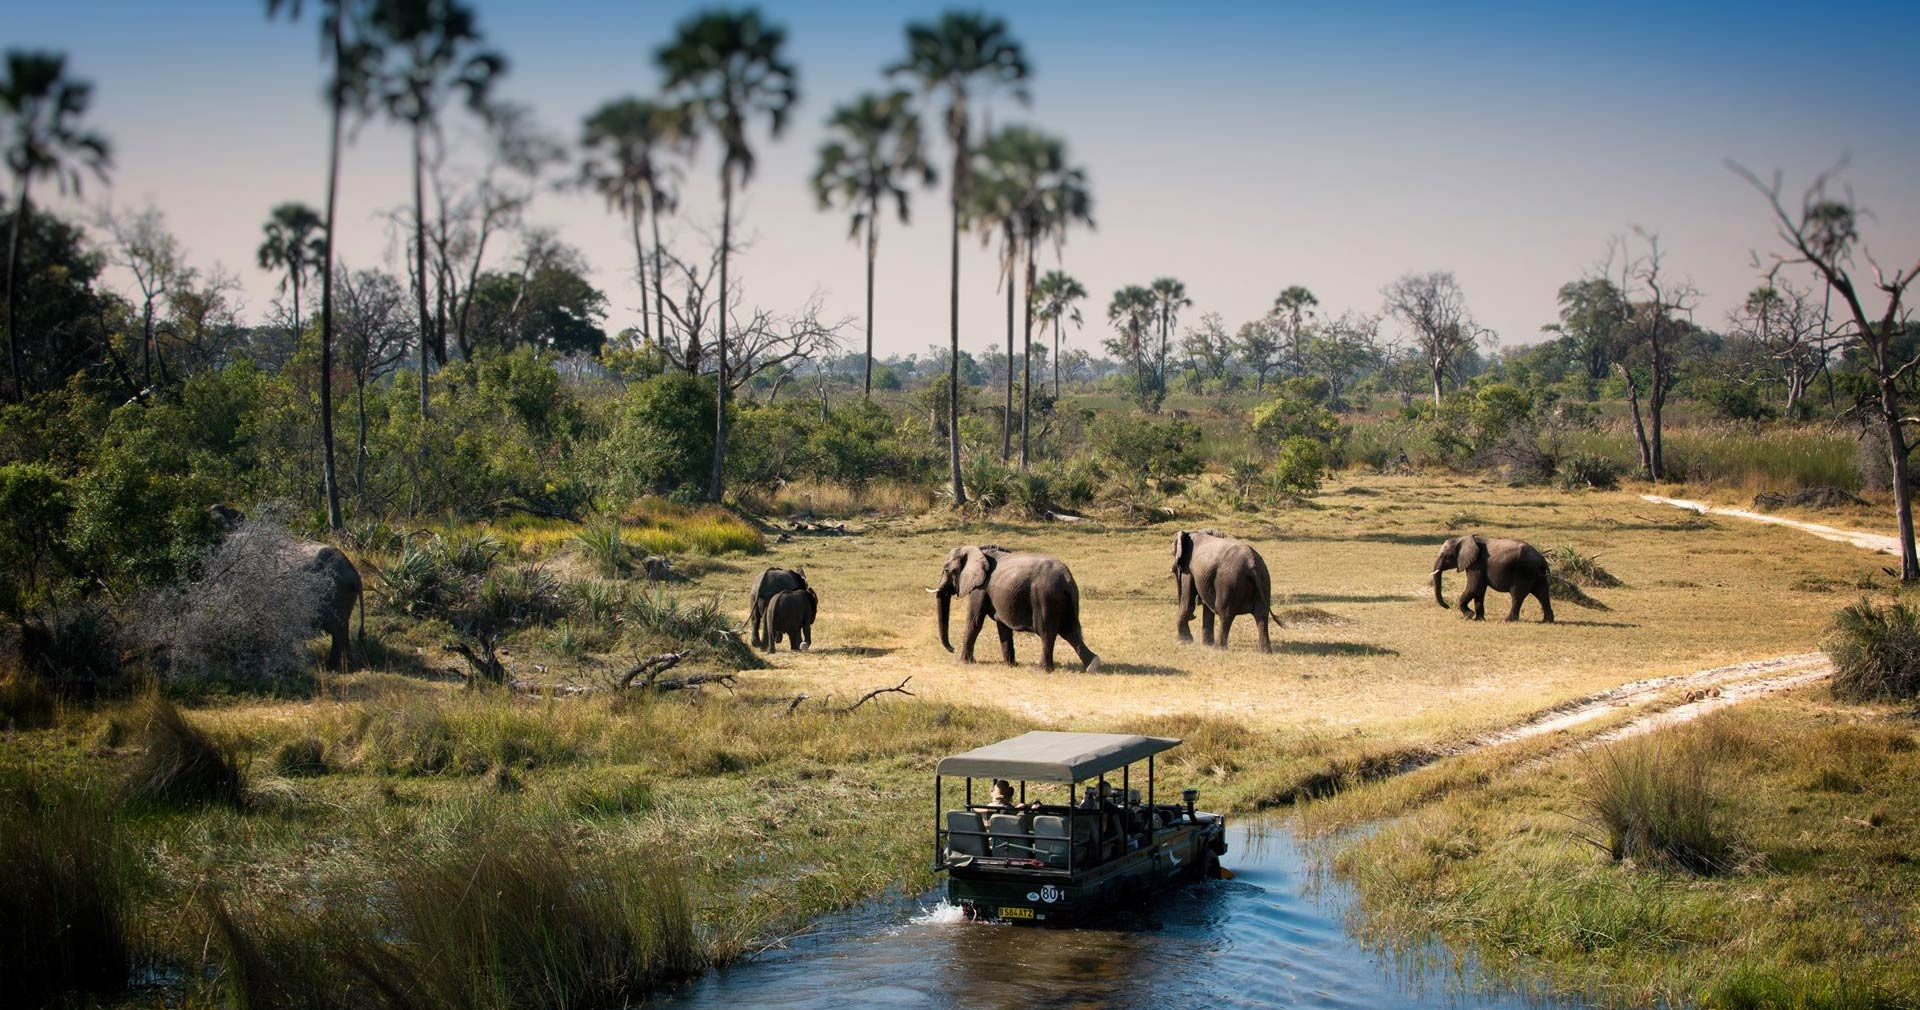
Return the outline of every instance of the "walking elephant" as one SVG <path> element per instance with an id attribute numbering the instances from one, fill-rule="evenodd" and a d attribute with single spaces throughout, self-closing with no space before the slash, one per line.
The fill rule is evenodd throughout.
<path id="1" fill-rule="evenodd" d="M 968 606 L 967 623 L 959 659 L 972 663 L 975 643 L 987 619 L 993 619 L 999 636 L 1003 661 L 1015 664 L 1014 635 L 1016 631 L 1039 634 L 1042 644 L 1042 669 L 1053 670 L 1056 639 L 1064 638 L 1080 657 L 1083 670 L 1091 672 L 1099 668 L 1099 657 L 1085 646 L 1079 618 L 1079 593 L 1071 572 L 1063 562 L 1044 555 L 1009 551 L 992 545 L 954 547 L 942 565 L 939 586 L 928 591 L 936 595 L 939 634 L 942 645 L 952 652 L 949 633 L 951 600 L 958 595 Z"/>
<path id="2" fill-rule="evenodd" d="M 1260 652 L 1271 652 L 1269 633 L 1271 586 L 1269 572 L 1260 554 L 1251 545 L 1212 529 L 1177 532 L 1172 547 L 1172 567 L 1179 603 L 1177 634 L 1179 642 L 1192 642 L 1190 626 L 1197 605 L 1201 610 L 1202 642 L 1214 646 L 1214 622 L 1217 615 L 1220 625 L 1218 648 L 1227 649 L 1232 622 L 1238 615 L 1251 615 L 1257 625 Z"/>
<path id="3" fill-rule="evenodd" d="M 355 606 L 360 608 L 360 637 L 365 637 L 363 583 L 360 573 L 343 552 L 331 545 L 309 540 L 292 540 L 279 548 L 280 560 L 288 570 L 318 574 L 324 582 L 326 595 L 319 610 L 317 624 L 330 638 L 327 666 L 345 672 L 350 660 L 351 623 Z M 215 504 L 208 509 L 208 514 L 223 533 L 231 532 L 247 518 L 240 510 L 225 504 Z"/>
<path id="4" fill-rule="evenodd" d="M 811 587 L 777 593 L 769 602 L 765 618 L 767 651 L 775 653 L 780 638 L 787 637 L 791 649 L 798 651 L 811 648 L 811 631 L 818 609 L 818 596 Z"/>
<path id="5" fill-rule="evenodd" d="M 768 605 L 773 597 L 783 592 L 809 588 L 803 569 L 767 568 L 755 578 L 751 590 L 750 621 L 750 642 L 753 647 L 767 649 L 771 648 L 771 634 L 766 632 L 764 625 Z"/>
<path id="6" fill-rule="evenodd" d="M 1510 593 L 1511 603 L 1506 621 L 1517 620 L 1526 596 L 1537 597 L 1542 609 L 1544 624 L 1555 621 L 1550 596 L 1549 564 L 1542 553 L 1524 541 L 1504 538 L 1489 539 L 1478 534 L 1447 539 L 1441 547 L 1431 577 L 1436 602 L 1445 609 L 1448 605 L 1442 593 L 1443 572 L 1455 568 L 1466 573 L 1466 584 L 1457 606 L 1461 613 L 1476 620 L 1484 619 L 1484 598 L 1489 589 Z"/>

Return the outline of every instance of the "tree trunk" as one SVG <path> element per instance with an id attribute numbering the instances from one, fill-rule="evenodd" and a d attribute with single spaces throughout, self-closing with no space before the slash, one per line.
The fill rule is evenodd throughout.
<path id="1" fill-rule="evenodd" d="M 949 401 L 947 407 L 947 418 L 951 492 L 954 506 L 964 505 L 966 501 L 961 469 L 958 415 L 960 300 L 960 230 L 967 144 L 963 131 L 955 140 L 956 149 L 951 201 L 950 254 L 950 326 Z"/>
<path id="2" fill-rule="evenodd" d="M 873 326 L 875 279 L 875 264 L 877 256 L 877 217 L 879 213 L 879 204 L 876 196 L 870 202 L 867 222 L 866 265 L 866 314 L 865 331 L 864 395 L 871 399 L 874 351 L 873 338 Z"/>
<path id="3" fill-rule="evenodd" d="M 1056 315 L 1053 321 L 1054 337 L 1054 356 L 1052 364 L 1053 376 L 1054 396 L 1057 402 L 1061 394 L 1060 354 L 1061 336 L 1060 318 Z"/>
<path id="4" fill-rule="evenodd" d="M 1032 343 L 1033 313 L 1032 295 L 1035 278 L 1035 267 L 1033 245 L 1030 237 L 1026 247 L 1025 298 L 1021 394 L 1021 445 L 1020 464 L 1023 471 L 1028 467 L 1030 451 L 1031 368 L 1030 364 Z"/>
<path id="5" fill-rule="evenodd" d="M 1646 428 L 1643 422 L 1637 383 L 1627 362 L 1616 362 L 1616 366 L 1622 375 L 1628 396 L 1643 471 L 1649 480 L 1653 479 L 1653 461 Z"/>
<path id="6" fill-rule="evenodd" d="M 635 195 L 631 204 L 630 223 L 634 250 L 636 257 L 636 267 L 640 296 L 640 326 L 643 348 L 651 343 L 650 327 L 647 312 L 647 262 L 642 238 L 641 217 L 644 213 L 644 206 Z"/>
<path id="7" fill-rule="evenodd" d="M 728 275 L 730 255 L 730 229 L 732 190 L 732 164 L 723 160 L 721 179 L 723 213 L 720 258 L 720 281 L 717 315 L 716 414 L 714 451 L 708 498 L 715 503 L 721 502 L 724 485 L 724 455 L 725 449 L 728 354 L 727 324 L 728 308 Z"/>
<path id="8" fill-rule="evenodd" d="M 142 337 L 143 359 L 145 363 L 145 373 L 143 377 L 143 388 L 150 388 L 152 384 L 151 375 L 151 356 L 150 352 L 154 339 L 154 324 L 153 299 L 149 297 L 144 299 L 143 312 Z"/>
<path id="9" fill-rule="evenodd" d="M 1015 318 L 1015 267 L 1017 260 L 1017 245 L 1010 224 L 1005 237 L 1006 245 L 1005 266 L 1003 274 L 1006 285 L 1006 376 L 1003 415 L 1003 430 L 1002 461 L 1007 463 L 1011 454 L 1011 437 L 1013 413 L 1013 381 Z"/>
<path id="10" fill-rule="evenodd" d="M 1442 391 L 1444 368 L 1438 361 L 1430 363 L 1430 368 L 1434 405 L 1438 408 L 1442 402 Z"/>
<path id="11" fill-rule="evenodd" d="M 12 382 L 12 400 L 17 403 L 24 401 L 26 389 L 19 337 L 17 333 L 18 303 L 17 283 L 19 272 L 18 264 L 22 233 L 29 206 L 30 176 L 22 175 L 15 212 L 10 223 L 8 245 L 8 261 L 6 275 L 6 325 L 8 340 L 8 350 Z M 149 374 L 147 385 L 151 385 Z"/>
<path id="12" fill-rule="evenodd" d="M 333 371 L 333 290 L 334 242 L 340 156 L 340 136 L 345 102 L 337 87 L 331 90 L 331 118 L 329 140 L 329 154 L 323 246 L 320 369 L 319 384 L 323 450 L 323 482 L 329 529 L 337 533 L 344 527 L 335 461 L 331 380 Z M 334 69 L 338 76 L 344 56 L 344 18 L 336 13 L 332 35 Z M 364 429 L 364 410 L 362 406 L 362 425 Z"/>
<path id="13" fill-rule="evenodd" d="M 1667 387 L 1669 383 L 1664 355 L 1656 337 L 1653 347 L 1651 379 L 1651 387 L 1649 391 L 1649 418 L 1651 423 L 1648 442 L 1649 478 L 1656 482 L 1664 480 L 1662 416 Z"/>
<path id="14" fill-rule="evenodd" d="M 356 497 L 364 506 L 367 454 L 366 448 L 367 434 L 367 423 L 365 403 L 365 392 L 366 374 L 363 370 L 356 373 L 357 425 L 356 466 Z"/>
<path id="15" fill-rule="evenodd" d="M 650 226 L 652 234 L 656 330 L 663 349 L 667 339 L 667 326 L 664 305 L 662 246 L 659 230 L 659 209 L 657 205 L 652 207 L 650 218 Z M 642 309 L 643 313 L 645 309 L 644 303 Z"/>
<path id="16" fill-rule="evenodd" d="M 1916 553 L 1915 538 L 1908 470 L 1908 448 L 1901 419 L 1898 390 L 1888 371 L 1882 367 L 1880 383 L 1880 405 L 1888 441 L 1899 541 L 1901 549 L 1902 581 L 1910 583 L 1920 578 L 1920 557 Z"/>
<path id="17" fill-rule="evenodd" d="M 423 420 L 429 416 L 429 385 L 428 378 L 430 346 L 432 338 L 427 296 L 427 269 L 424 212 L 423 170 L 424 148 L 424 122 L 416 120 L 413 125 L 413 180 L 415 219 L 416 300 L 419 320 L 419 400 L 420 414 Z M 421 438 L 424 447 L 425 432 L 423 428 Z"/>

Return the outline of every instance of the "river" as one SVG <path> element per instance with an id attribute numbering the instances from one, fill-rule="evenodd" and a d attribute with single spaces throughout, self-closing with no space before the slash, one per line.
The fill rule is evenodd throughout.
<path id="1" fill-rule="evenodd" d="M 1418 956 L 1383 955 L 1358 942 L 1346 928 L 1354 896 L 1344 882 L 1315 870 L 1315 859 L 1280 821 L 1230 824 L 1230 851 L 1223 861 L 1236 879 L 1203 882 L 1173 893 L 1106 929 L 1053 930 L 966 922 L 934 895 L 872 904 L 856 911 L 823 919 L 812 930 L 784 947 L 711 974 L 650 1004 L 661 1008 L 865 1008 L 1069 1008 L 1284 1007 L 1311 1010 L 1426 1010 L 1430 1008 L 1518 1008 L 1556 1005 L 1491 988 L 1437 948 Z"/>

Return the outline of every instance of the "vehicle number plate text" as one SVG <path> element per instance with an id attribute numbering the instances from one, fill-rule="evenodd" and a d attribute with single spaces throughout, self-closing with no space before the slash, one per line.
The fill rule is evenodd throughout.
<path id="1" fill-rule="evenodd" d="M 1033 909 L 1021 907 L 1000 907 L 997 914 L 1004 919 L 1033 919 L 1035 914 Z"/>

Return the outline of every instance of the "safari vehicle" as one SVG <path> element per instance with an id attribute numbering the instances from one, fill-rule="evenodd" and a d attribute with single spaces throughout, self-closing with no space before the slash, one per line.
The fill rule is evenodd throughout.
<path id="1" fill-rule="evenodd" d="M 1082 924 L 1115 907 L 1189 881 L 1222 875 L 1219 859 L 1227 850 L 1224 816 L 1196 811 L 1197 789 L 1184 789 L 1178 803 L 1160 803 L 1155 791 L 1155 756 L 1181 744 L 1179 739 L 1133 735 L 1036 731 L 940 760 L 935 775 L 935 868 L 948 873 L 947 898 L 973 918 L 1048 925 Z M 965 778 L 964 802 L 950 809 L 945 798 L 946 779 Z M 1029 788 L 1051 786 L 1052 798 L 1029 800 Z M 1135 787 L 1134 766 L 1143 764 L 1145 795 Z M 986 802 L 976 789 L 975 780 L 986 780 Z M 996 780 L 1004 783 L 998 795 L 992 790 Z"/>

